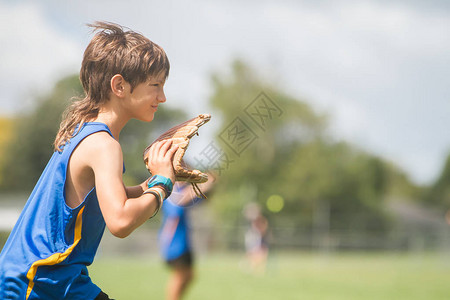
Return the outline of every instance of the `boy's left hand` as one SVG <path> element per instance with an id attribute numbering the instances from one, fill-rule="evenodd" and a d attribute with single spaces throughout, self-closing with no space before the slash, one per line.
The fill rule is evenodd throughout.
<path id="1" fill-rule="evenodd" d="M 147 168 L 149 169 L 152 175 L 160 175 L 169 178 L 174 184 L 175 180 L 175 175 L 173 167 L 173 157 L 175 153 L 178 149 L 178 145 L 172 145 L 172 140 L 163 140 L 165 141 L 160 141 L 152 145 L 148 152 Z"/>

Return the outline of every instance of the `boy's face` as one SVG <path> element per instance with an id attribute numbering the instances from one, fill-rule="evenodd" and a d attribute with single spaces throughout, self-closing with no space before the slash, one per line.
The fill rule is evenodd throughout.
<path id="1" fill-rule="evenodd" d="M 151 77 L 146 81 L 137 85 L 130 94 L 129 102 L 130 106 L 130 112 L 132 113 L 132 117 L 144 121 L 149 122 L 153 120 L 155 112 L 156 112 L 159 104 L 165 102 L 166 98 L 164 92 L 164 76 L 157 77 Z"/>

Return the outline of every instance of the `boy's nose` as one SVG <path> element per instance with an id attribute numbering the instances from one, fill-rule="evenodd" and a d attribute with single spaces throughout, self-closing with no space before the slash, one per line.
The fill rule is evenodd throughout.
<path id="1" fill-rule="evenodd" d="M 166 102 L 166 97 L 164 91 L 160 93 L 159 94 L 157 98 L 157 100 L 161 103 Z"/>

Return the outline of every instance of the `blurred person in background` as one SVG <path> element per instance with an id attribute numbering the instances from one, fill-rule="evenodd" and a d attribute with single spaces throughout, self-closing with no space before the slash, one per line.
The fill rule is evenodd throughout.
<path id="1" fill-rule="evenodd" d="M 251 271 L 260 274 L 264 274 L 266 270 L 266 267 L 269 250 L 269 224 L 267 218 L 263 216 L 260 208 L 257 203 L 248 203 L 244 209 L 244 215 L 250 224 L 248 229 L 245 234 L 245 243 L 246 253 L 249 265 Z"/>
<path id="2" fill-rule="evenodd" d="M 183 182 L 176 182 L 171 195 L 163 204 L 162 209 L 163 216 L 160 230 L 159 239 L 161 254 L 163 258 L 171 270 L 171 272 L 166 289 L 166 300 L 175 300 L 182 299 L 194 277 L 194 270 L 193 266 L 194 260 L 191 242 L 189 215 L 188 210 L 198 203 L 202 202 L 203 198 L 198 197 L 189 183 Z M 212 174 L 209 174 L 207 182 L 200 185 L 200 189 L 206 194 L 211 188 L 214 181 Z"/>

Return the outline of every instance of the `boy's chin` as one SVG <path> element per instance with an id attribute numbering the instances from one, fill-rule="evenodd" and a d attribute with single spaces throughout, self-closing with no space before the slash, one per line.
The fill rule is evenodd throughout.
<path id="1" fill-rule="evenodd" d="M 154 114 L 151 114 L 147 115 L 141 118 L 139 118 L 140 120 L 145 122 L 149 122 L 153 121 L 154 117 Z"/>

